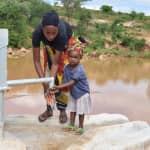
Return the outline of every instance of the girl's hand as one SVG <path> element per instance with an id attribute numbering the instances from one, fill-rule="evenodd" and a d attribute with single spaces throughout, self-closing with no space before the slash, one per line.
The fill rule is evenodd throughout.
<path id="1" fill-rule="evenodd" d="M 54 86 L 50 89 L 52 89 L 52 91 L 56 91 L 58 88 L 58 86 L 54 85 L 56 86 Z"/>
<path id="2" fill-rule="evenodd" d="M 53 87 L 48 89 L 51 94 L 57 93 L 56 92 L 58 88 L 59 87 L 55 86 Z"/>

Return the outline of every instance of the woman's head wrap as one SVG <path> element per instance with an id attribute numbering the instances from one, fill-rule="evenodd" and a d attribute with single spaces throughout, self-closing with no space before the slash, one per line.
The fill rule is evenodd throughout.
<path id="1" fill-rule="evenodd" d="M 59 22 L 59 17 L 57 13 L 53 10 L 51 10 L 46 13 L 45 14 L 42 19 L 42 26 L 52 25 L 53 26 L 58 26 Z"/>

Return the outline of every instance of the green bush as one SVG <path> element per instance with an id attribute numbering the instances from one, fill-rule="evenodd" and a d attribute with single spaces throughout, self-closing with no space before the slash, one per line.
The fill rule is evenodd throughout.
<path id="1" fill-rule="evenodd" d="M 130 49 L 133 50 L 138 50 L 144 46 L 145 44 L 145 40 L 143 39 L 133 39 L 130 43 Z"/>
<path id="2" fill-rule="evenodd" d="M 120 19 L 116 19 L 111 25 L 110 30 L 112 33 L 112 39 L 113 41 L 117 41 L 117 40 L 122 38 L 123 31 L 125 30 L 123 25 L 122 24 Z"/>
<path id="3" fill-rule="evenodd" d="M 138 39 L 128 36 L 124 36 L 122 39 L 122 44 L 123 46 L 127 46 L 133 51 L 135 51 L 136 49 L 136 51 L 143 47 L 145 44 L 145 40 L 143 39 Z"/>
<path id="4" fill-rule="evenodd" d="M 131 41 L 132 41 L 132 38 L 128 36 L 124 36 L 122 39 L 122 45 L 125 46 L 129 46 Z"/>
<path id="5" fill-rule="evenodd" d="M 112 14 L 113 13 L 112 6 L 104 5 L 100 8 L 100 9 L 102 13 Z"/>
<path id="6" fill-rule="evenodd" d="M 109 31 L 109 25 L 106 23 L 100 24 L 96 23 L 95 26 L 96 28 L 96 32 L 99 34 L 104 34 Z"/>
<path id="7" fill-rule="evenodd" d="M 146 58 L 150 58 L 150 52 L 146 51 L 148 52 L 143 52 L 142 57 Z"/>
<path id="8" fill-rule="evenodd" d="M 144 24 L 143 27 L 145 30 L 149 30 L 150 32 L 150 23 L 148 24 Z"/>
<path id="9" fill-rule="evenodd" d="M 90 44 L 90 48 L 96 50 L 100 48 L 104 48 L 105 44 L 105 38 L 101 37 L 99 37 L 95 40 L 93 40 L 95 41 Z"/>

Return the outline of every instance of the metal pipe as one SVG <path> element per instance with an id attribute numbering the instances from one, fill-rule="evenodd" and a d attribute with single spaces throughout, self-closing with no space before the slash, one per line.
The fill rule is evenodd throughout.
<path id="1" fill-rule="evenodd" d="M 49 82 L 50 87 L 52 87 L 54 84 L 54 77 L 50 77 L 48 78 L 41 78 L 35 79 L 37 78 L 31 79 L 27 79 L 13 80 L 8 80 L 7 83 L 8 86 L 14 86 L 28 84 L 36 84 L 44 82 Z"/>
<path id="2" fill-rule="evenodd" d="M 39 78 L 35 79 L 37 78 L 33 79 L 27 79 L 13 80 L 8 80 L 7 82 L 7 86 L 2 86 L 4 87 L 0 86 L 0 91 L 4 91 L 10 89 L 10 86 L 24 85 L 27 84 L 36 84 L 40 83 L 49 82 L 49 86 L 52 87 L 54 84 L 54 77 L 50 77 L 48 78 Z"/>
<path id="3" fill-rule="evenodd" d="M 7 46 L 4 46 L 0 45 L 0 49 L 2 49 L 6 47 Z"/>
<path id="4" fill-rule="evenodd" d="M 8 30 L 6 29 L 0 29 L 0 87 L 7 87 L 7 82 L 6 84 L 7 76 L 7 53 L 8 37 Z M 2 139 L 3 135 L 3 131 L 4 117 L 4 91 L 1 90 L 0 93 L 0 136 Z"/>

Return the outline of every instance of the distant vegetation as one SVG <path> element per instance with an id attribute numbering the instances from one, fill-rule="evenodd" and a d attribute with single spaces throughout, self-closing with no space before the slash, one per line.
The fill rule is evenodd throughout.
<path id="1" fill-rule="evenodd" d="M 81 8 L 82 3 L 88 0 L 79 0 L 75 1 L 71 0 L 55 0 L 55 5 L 53 6 L 47 3 L 42 0 L 0 0 L 0 28 L 9 28 L 9 47 L 18 48 L 24 47 L 27 48 L 31 47 L 31 40 L 33 29 L 39 24 L 44 13 L 51 9 L 55 10 L 60 14 L 61 18 L 67 21 L 72 25 L 74 32 L 76 36 L 82 36 L 89 41 L 89 45 L 86 50 L 87 52 L 101 54 L 111 54 L 128 56 L 132 56 L 136 55 L 144 57 L 149 57 L 150 45 L 150 41 L 146 41 L 150 34 L 150 17 L 145 15 L 144 13 L 138 13 L 134 11 L 129 13 L 117 12 L 113 11 L 112 6 L 103 5 L 99 10 L 92 10 Z M 61 2 L 64 5 L 61 7 L 57 4 Z"/>

